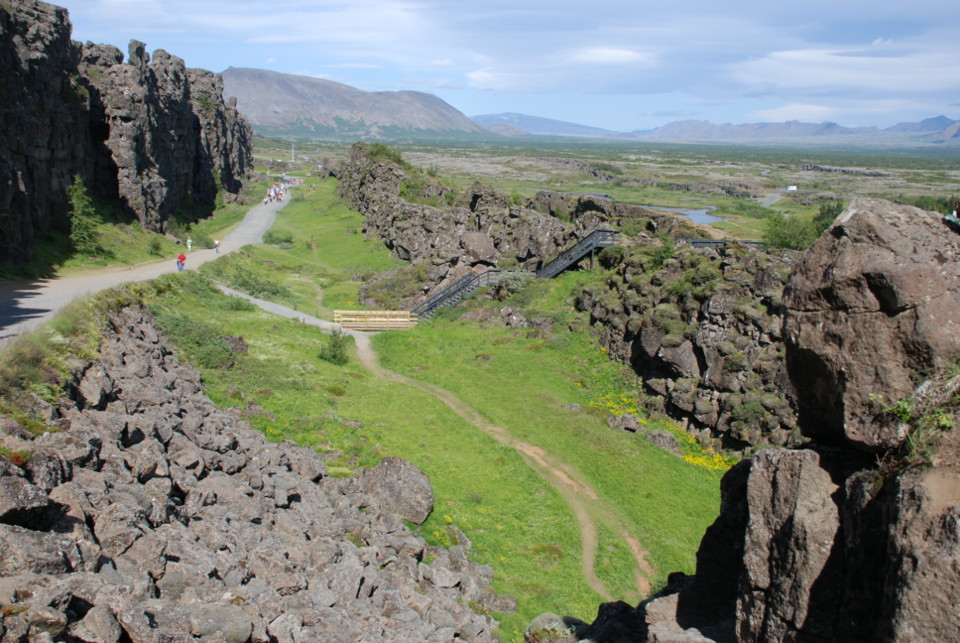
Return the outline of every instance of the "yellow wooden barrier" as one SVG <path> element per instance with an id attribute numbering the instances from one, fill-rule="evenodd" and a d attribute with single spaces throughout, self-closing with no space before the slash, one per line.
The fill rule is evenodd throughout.
<path id="1" fill-rule="evenodd" d="M 334 321 L 345 329 L 374 331 L 387 330 L 401 330 L 410 329 L 418 323 L 418 316 L 408 311 L 356 311 L 334 310 Z"/>

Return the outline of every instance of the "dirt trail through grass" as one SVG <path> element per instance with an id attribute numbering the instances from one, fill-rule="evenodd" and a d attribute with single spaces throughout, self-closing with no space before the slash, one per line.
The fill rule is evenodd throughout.
<path id="1" fill-rule="evenodd" d="M 650 593 L 650 580 L 657 573 L 647 560 L 647 553 L 636 538 L 631 535 L 618 517 L 616 508 L 597 494 L 576 471 L 540 447 L 519 440 L 500 427 L 490 425 L 481 414 L 452 393 L 428 383 L 408 378 L 380 366 L 370 340 L 371 334 L 349 330 L 345 333 L 354 337 L 360 361 L 377 377 L 417 388 L 436 397 L 466 421 L 488 434 L 499 442 L 516 450 L 532 469 L 565 497 L 577 520 L 581 535 L 583 551 L 582 573 L 592 588 L 610 601 L 612 596 L 594 570 L 599 542 L 597 523 L 601 522 L 612 528 L 629 547 L 638 565 L 635 582 L 639 596 L 644 597 Z M 340 328 L 337 324 L 310 316 L 279 304 L 258 299 L 220 285 L 225 293 L 247 299 L 264 310 L 311 325 L 331 330 Z"/>
<path id="2" fill-rule="evenodd" d="M 428 383 L 408 378 L 381 367 L 368 340 L 363 343 L 358 342 L 358 357 L 368 369 L 380 378 L 412 386 L 435 396 L 465 420 L 488 434 L 499 442 L 516 450 L 528 465 L 565 497 L 577 520 L 583 546 L 582 570 L 584 577 L 593 589 L 608 600 L 612 600 L 612 596 L 595 572 L 595 564 L 599 541 L 597 527 L 598 520 L 612 526 L 628 545 L 638 564 L 635 582 L 640 596 L 648 596 L 651 588 L 649 579 L 655 575 L 655 571 L 646 559 L 647 555 L 637 539 L 631 536 L 616 517 L 616 511 L 591 488 L 576 471 L 540 447 L 519 440 L 500 427 L 490 425 L 483 416 L 452 393 Z"/>

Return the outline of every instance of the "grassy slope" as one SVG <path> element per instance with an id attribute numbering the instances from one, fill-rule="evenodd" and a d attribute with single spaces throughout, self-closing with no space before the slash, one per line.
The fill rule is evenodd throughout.
<path id="1" fill-rule="evenodd" d="M 366 273 L 383 272 L 406 264 L 392 259 L 382 244 L 364 240 L 361 230 L 363 219 L 359 213 L 350 210 L 336 198 L 336 180 L 307 179 L 305 185 L 292 193 L 291 200 L 280 212 L 271 231 L 279 235 L 291 235 L 294 245 L 292 249 L 285 250 L 276 245 L 262 244 L 245 248 L 243 252 L 201 267 L 201 273 L 219 279 L 244 291 L 259 296 L 265 293 L 251 292 L 236 282 L 236 274 L 249 275 L 273 282 L 290 292 L 281 295 L 264 297 L 331 320 L 334 309 L 364 309 L 357 302 L 360 282 L 355 279 Z"/>
<path id="2" fill-rule="evenodd" d="M 374 342 L 383 365 L 412 378 L 421 379 L 450 390 L 476 408 L 494 424 L 560 458 L 577 470 L 602 497 L 613 501 L 652 557 L 661 579 L 671 570 L 693 571 L 695 550 L 703 531 L 718 512 L 720 471 L 699 467 L 668 454 L 635 435 L 610 430 L 605 421 L 611 412 L 637 412 L 636 397 L 627 390 L 631 383 L 587 334 L 565 333 L 552 340 L 528 339 L 525 332 L 496 326 L 483 329 L 475 324 L 450 320 L 450 313 L 409 333 L 380 334 Z M 589 276 L 573 274 L 550 282 L 538 282 L 533 288 L 540 291 L 527 302 L 527 309 L 564 318 L 559 312 L 576 284 Z M 593 412 L 572 412 L 559 407 L 570 404 L 593 405 Z M 489 355 L 493 361 L 477 361 L 477 354 Z"/>

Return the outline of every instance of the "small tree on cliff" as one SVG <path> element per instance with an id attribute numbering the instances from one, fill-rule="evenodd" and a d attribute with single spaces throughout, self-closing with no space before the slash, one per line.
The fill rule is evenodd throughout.
<path id="1" fill-rule="evenodd" d="M 99 234 L 97 229 L 98 217 L 81 178 L 78 174 L 72 186 L 66 189 L 72 207 L 71 212 L 71 229 L 70 238 L 73 245 L 76 250 L 83 253 L 91 253 L 97 251 L 99 244 Z"/>

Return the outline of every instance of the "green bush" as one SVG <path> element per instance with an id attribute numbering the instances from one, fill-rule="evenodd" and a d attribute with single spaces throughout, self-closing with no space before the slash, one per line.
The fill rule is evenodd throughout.
<path id="1" fill-rule="evenodd" d="M 336 329 L 331 335 L 328 342 L 322 348 L 318 357 L 333 364 L 342 366 L 348 362 L 347 350 L 349 341 L 348 336 Z"/>
<path id="2" fill-rule="evenodd" d="M 71 225 L 70 240 L 76 250 L 82 253 L 95 253 L 99 247 L 99 234 L 97 228 L 99 219 L 79 173 L 75 178 L 73 185 L 66 189 L 71 206 Z"/>
<path id="3" fill-rule="evenodd" d="M 620 232 L 626 236 L 630 237 L 634 237 L 640 234 L 646 230 L 647 221 L 643 219 L 631 219 L 623 222 L 620 227 Z"/>
<path id="4" fill-rule="evenodd" d="M 256 275 L 245 268 L 238 266 L 226 279 L 227 285 L 247 294 L 262 299 L 285 298 L 293 298 L 292 292 L 284 286 L 276 283 L 267 278 Z"/>
<path id="5" fill-rule="evenodd" d="M 511 295 L 522 291 L 526 286 L 529 280 L 533 278 L 533 274 L 527 271 L 519 270 L 513 271 L 505 271 L 500 273 L 497 278 L 496 287 L 499 292 L 507 295 Z"/>
<path id="6" fill-rule="evenodd" d="M 655 248 L 651 254 L 653 261 L 653 268 L 657 269 L 663 266 L 665 262 L 674 256 L 675 250 L 674 240 L 666 234 L 657 235 L 663 244 Z"/>
<path id="7" fill-rule="evenodd" d="M 400 153 L 391 149 L 383 143 L 377 142 L 370 145 L 367 150 L 367 155 L 371 160 L 378 161 L 389 161 L 397 164 L 405 168 L 411 167 L 402 157 Z"/>
<path id="8" fill-rule="evenodd" d="M 212 238 L 205 233 L 196 231 L 192 233 L 193 247 L 200 249 L 210 249 L 214 248 L 214 244 Z"/>
<path id="9" fill-rule="evenodd" d="M 281 232 L 270 230 L 263 235 L 263 244 L 279 245 L 283 243 L 293 243 L 293 235 L 289 232 Z"/>
<path id="10" fill-rule="evenodd" d="M 148 243 L 148 251 L 151 255 L 162 256 L 162 245 L 159 236 L 151 237 Z"/>
<path id="11" fill-rule="evenodd" d="M 183 315 L 165 310 L 156 310 L 154 316 L 157 324 L 165 334 L 171 338 L 178 347 L 185 351 L 190 359 L 198 366 L 205 368 L 217 368 L 232 358 L 232 352 L 227 344 L 220 337 L 215 328 L 194 317 Z"/>
<path id="12" fill-rule="evenodd" d="M 512 205 L 516 206 L 520 206 L 523 202 L 523 196 L 519 193 L 518 189 L 514 188 L 510 194 L 509 200 Z"/>
<path id="13" fill-rule="evenodd" d="M 846 207 L 842 199 L 832 203 L 826 203 L 821 206 L 819 212 L 813 220 L 813 224 L 817 237 L 823 234 L 843 211 Z"/>
<path id="14" fill-rule="evenodd" d="M 754 401 L 740 405 L 733 409 L 732 414 L 733 420 L 744 422 L 750 424 L 754 423 L 762 419 L 765 415 L 765 411 L 760 401 Z"/>
<path id="15" fill-rule="evenodd" d="M 819 236 L 813 222 L 801 220 L 794 216 L 788 219 L 782 213 L 776 213 L 768 217 L 767 229 L 764 233 L 762 239 L 765 244 L 772 247 L 799 250 L 803 250 L 810 246 Z"/>

